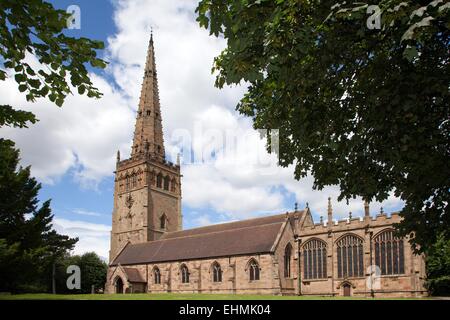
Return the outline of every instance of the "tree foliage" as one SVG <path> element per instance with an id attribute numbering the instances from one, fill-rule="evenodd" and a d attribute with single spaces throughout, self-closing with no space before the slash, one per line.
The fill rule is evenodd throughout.
<path id="1" fill-rule="evenodd" d="M 431 295 L 450 296 L 450 240 L 446 240 L 441 234 L 437 239 L 437 241 L 427 252 L 426 262 L 427 268 L 427 280 L 425 284 Z"/>
<path id="2" fill-rule="evenodd" d="M 245 81 L 249 89 L 237 106 L 240 113 L 252 117 L 256 128 L 280 129 L 279 157 L 281 166 L 295 165 L 295 177 L 299 179 L 310 173 L 314 178 L 314 188 L 320 189 L 328 185 L 338 185 L 341 191 L 339 199 L 349 199 L 360 195 L 367 200 L 384 201 L 392 191 L 407 203 L 401 212 L 404 221 L 397 227 L 402 236 L 414 232 L 413 243 L 419 252 L 436 241 L 436 234 L 442 233 L 446 240 L 450 238 L 449 192 L 450 188 L 449 107 L 449 42 L 450 5 L 448 1 L 412 1 L 388 0 L 367 2 L 363 1 L 275 0 L 201 0 L 197 8 L 199 25 L 209 29 L 211 35 L 222 36 L 227 40 L 227 48 L 214 60 L 213 71 L 217 73 L 216 86 L 220 88 Z M 368 28 L 369 5 L 378 5 L 380 12 L 380 29 Z"/>
<path id="3" fill-rule="evenodd" d="M 107 268 L 107 264 L 94 252 L 88 252 L 81 255 L 74 255 L 72 256 L 68 255 L 62 256 L 57 260 L 56 279 L 56 293 L 92 293 L 92 285 L 96 293 L 104 290 L 104 286 L 106 282 Z M 67 287 L 66 282 L 68 275 L 66 271 L 70 265 L 76 265 L 80 267 L 81 275 L 81 289 L 77 289 L 69 290 Z"/>
<path id="4" fill-rule="evenodd" d="M 40 207 L 37 196 L 41 187 L 34 178 L 30 177 L 30 167 L 24 168 L 18 167 L 19 151 L 14 148 L 14 144 L 11 140 L 0 139 L 0 267 L 1 274 L 0 281 L 0 291 L 28 291 L 34 286 L 38 291 L 50 284 L 43 282 L 50 269 L 51 264 L 58 258 L 73 248 L 78 239 L 72 239 L 67 236 L 58 234 L 52 227 L 53 216 L 50 207 L 50 200 L 43 202 Z"/>
<path id="5" fill-rule="evenodd" d="M 42 0 L 1 0 L 0 5 L 0 59 L 4 68 L 0 68 L 0 81 L 6 79 L 9 75 L 14 78 L 18 85 L 18 90 L 26 95 L 26 100 L 34 102 L 36 98 L 46 97 L 58 106 L 62 106 L 67 95 L 72 93 L 70 85 L 74 86 L 79 94 L 85 94 L 89 97 L 99 98 L 102 94 L 93 85 L 88 75 L 86 64 L 90 64 L 93 68 L 105 68 L 106 62 L 98 58 L 96 50 L 105 48 L 102 41 L 95 41 L 85 38 L 76 38 L 67 36 L 63 32 L 67 26 L 70 15 L 63 10 L 57 10 L 49 3 Z M 7 106 L 0 106 L 0 125 L 10 125 L 22 127 L 28 122 L 34 123 L 35 119 L 32 114 L 21 111 L 16 111 Z M 38 69 L 30 64 L 27 55 L 33 55 L 43 67 Z"/>

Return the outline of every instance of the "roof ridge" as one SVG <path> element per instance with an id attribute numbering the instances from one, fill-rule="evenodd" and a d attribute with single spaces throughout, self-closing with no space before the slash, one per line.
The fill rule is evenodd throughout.
<path id="1" fill-rule="evenodd" d="M 232 229 L 216 231 L 209 232 L 205 233 L 189 235 L 177 237 L 169 238 L 162 238 L 155 240 L 141 243 L 131 244 L 130 243 L 131 246 L 142 245 L 147 245 L 153 243 L 158 243 L 160 242 L 172 240 L 185 238 L 189 238 L 202 236 L 207 234 L 211 234 L 229 232 L 237 230 L 247 229 L 252 228 L 271 225 L 284 223 L 284 221 L 277 221 L 279 222 L 274 222 L 258 225 L 256 225 Z"/>
<path id="2" fill-rule="evenodd" d="M 270 215 L 257 217 L 241 220 L 232 221 L 219 223 L 198 227 L 189 229 L 174 231 L 166 233 L 168 234 L 173 234 L 179 232 L 189 231 L 203 229 L 212 227 L 236 223 L 245 222 L 267 218 L 268 218 L 287 215 L 285 214 L 287 213 L 282 213 L 278 214 Z M 289 214 L 293 212 L 288 212 Z"/>

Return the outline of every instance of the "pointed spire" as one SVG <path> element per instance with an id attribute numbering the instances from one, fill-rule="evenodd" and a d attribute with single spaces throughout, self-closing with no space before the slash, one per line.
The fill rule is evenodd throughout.
<path id="1" fill-rule="evenodd" d="M 120 162 L 120 150 L 118 150 L 117 153 L 117 157 L 116 158 L 117 162 Z"/>
<path id="2" fill-rule="evenodd" d="M 369 217 L 370 216 L 370 212 L 369 203 L 367 200 L 364 200 L 364 207 L 365 217 Z"/>
<path id="3" fill-rule="evenodd" d="M 328 200 L 328 225 L 331 226 L 332 224 L 332 210 L 331 197 L 329 197 Z"/>
<path id="4" fill-rule="evenodd" d="M 165 159 L 165 155 L 161 116 L 157 75 L 155 59 L 155 53 L 153 39 L 153 32 L 151 32 L 148 48 L 139 104 L 136 122 L 132 150 L 131 154 L 133 158 L 142 154 L 148 154 L 152 157 L 156 158 L 161 161 Z"/>

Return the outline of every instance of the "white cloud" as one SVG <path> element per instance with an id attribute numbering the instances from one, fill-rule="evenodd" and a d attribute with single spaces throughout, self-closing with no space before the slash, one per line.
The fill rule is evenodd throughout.
<path id="1" fill-rule="evenodd" d="M 78 237 L 79 240 L 75 247 L 74 252 L 76 254 L 81 254 L 94 251 L 103 258 L 107 258 L 109 255 L 110 226 L 101 224 L 89 223 L 84 221 L 55 218 L 53 224 L 54 228 L 58 233 L 67 235 L 71 237 Z"/>
<path id="2" fill-rule="evenodd" d="M 78 208 L 73 210 L 72 211 L 72 212 L 78 215 L 88 216 L 97 217 L 104 216 L 104 214 L 97 212 L 87 210 Z"/>
<path id="3" fill-rule="evenodd" d="M 28 103 L 22 95 L 18 93 L 15 83 L 11 80 L 4 81 L 0 87 L 0 96 L 4 97 L 2 103 L 18 106 L 24 110 L 32 111 L 40 121 L 27 129 L 1 128 L 2 136 L 12 139 L 21 150 L 22 164 L 27 165 L 32 165 L 32 174 L 42 181 L 48 183 L 53 183 L 70 169 L 75 169 L 75 178 L 84 186 L 98 183 L 103 178 L 112 174 L 115 162 L 115 151 L 119 148 L 126 153 L 132 133 L 134 116 L 132 112 L 127 106 L 124 98 L 103 79 L 95 74 L 91 74 L 92 81 L 104 94 L 103 98 L 99 100 L 90 99 L 85 96 L 68 96 L 64 106 L 60 108 L 48 101 L 41 99 L 34 103 Z"/>
<path id="4" fill-rule="evenodd" d="M 209 140 L 195 137 L 195 130 L 200 123 L 202 130 L 216 129 L 220 133 L 245 131 L 251 129 L 251 119 L 240 117 L 234 108 L 244 91 L 244 87 L 226 88 L 220 91 L 214 87 L 214 76 L 210 74 L 213 60 L 226 45 L 225 40 L 210 37 L 207 30 L 199 28 L 194 12 L 198 0 L 116 0 L 114 18 L 118 32 L 108 39 L 106 54 L 110 63 L 106 70 L 115 82 L 115 86 L 99 75 L 91 75 L 94 83 L 105 96 L 99 101 L 76 95 L 68 98 L 62 109 L 43 100 L 33 104 L 26 103 L 13 81 L 3 81 L 0 86 L 2 102 L 32 110 L 41 121 L 27 129 L 1 128 L 1 135 L 14 139 L 22 152 L 22 164 L 31 164 L 34 175 L 44 182 L 53 183 L 70 170 L 74 170 L 74 178 L 83 187 L 94 187 L 104 178 L 112 175 L 115 162 L 115 151 L 120 148 L 123 159 L 129 155 L 134 126 L 134 111 L 138 103 L 149 36 L 149 28 L 153 25 L 164 132 L 167 152 L 174 154 L 179 150 L 171 135 L 177 130 L 184 129 L 194 137 L 193 146 L 196 151 L 201 150 Z M 335 217 L 346 217 L 351 210 L 355 216 L 363 212 L 362 199 L 355 199 L 347 206 L 345 202 L 337 203 L 338 187 L 328 187 L 321 191 L 312 191 L 312 176 L 297 182 L 293 178 L 293 167 L 279 168 L 270 174 L 262 163 L 273 158 L 260 150 L 264 150 L 264 142 L 253 140 L 235 155 L 219 150 L 217 160 L 202 164 L 184 165 L 182 187 L 184 204 L 193 209 L 213 209 L 214 213 L 193 218 L 195 224 L 203 225 L 211 222 L 211 214 L 219 214 L 222 220 L 238 219 L 258 214 L 283 212 L 295 206 L 286 200 L 291 194 L 303 207 L 307 201 L 317 219 L 321 214 L 326 218 L 327 198 L 332 196 Z M 79 250 L 99 250 L 107 256 L 107 242 L 109 234 L 102 234 L 104 230 L 90 233 L 81 227 Z M 386 212 L 402 204 L 391 196 L 384 204 Z M 70 221 L 58 219 L 61 228 L 75 232 Z M 259 154 L 260 162 L 254 163 L 254 154 Z M 373 204 L 371 209 L 379 211 L 380 204 Z"/>

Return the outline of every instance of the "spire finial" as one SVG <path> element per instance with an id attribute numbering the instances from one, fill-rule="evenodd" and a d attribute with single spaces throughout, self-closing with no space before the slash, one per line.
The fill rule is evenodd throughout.
<path id="1" fill-rule="evenodd" d="M 369 202 L 365 199 L 364 202 L 364 207 L 365 215 L 367 218 L 370 214 Z"/>
<path id="2" fill-rule="evenodd" d="M 380 209 L 380 214 L 384 214 L 384 211 L 382 206 Z"/>
<path id="3" fill-rule="evenodd" d="M 328 215 L 331 215 L 332 214 L 332 210 L 331 197 L 328 197 Z"/>
<path id="4" fill-rule="evenodd" d="M 349 219 L 352 219 L 352 212 L 350 210 L 349 215 Z"/>
<path id="5" fill-rule="evenodd" d="M 328 197 L 328 223 L 330 227 L 332 224 L 332 210 L 331 197 Z"/>
<path id="6" fill-rule="evenodd" d="M 118 150 L 117 153 L 117 162 L 120 162 L 120 150 Z"/>
<path id="7" fill-rule="evenodd" d="M 298 210 L 298 204 L 299 203 L 295 202 L 295 212 L 299 211 Z"/>

